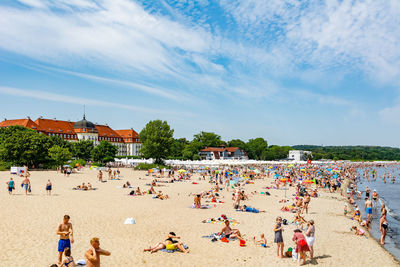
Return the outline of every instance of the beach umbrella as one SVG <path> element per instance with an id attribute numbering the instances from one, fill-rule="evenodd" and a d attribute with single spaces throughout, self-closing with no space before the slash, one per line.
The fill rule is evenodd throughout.
<path id="1" fill-rule="evenodd" d="M 153 169 L 149 169 L 148 172 L 151 173 L 153 172 Z"/>
<path id="2" fill-rule="evenodd" d="M 305 172 L 307 170 L 305 169 L 300 169 L 300 171 Z"/>
<path id="3" fill-rule="evenodd" d="M 183 173 L 187 171 L 183 169 L 181 169 L 177 171 L 179 172 L 177 173 Z"/>
<path id="4" fill-rule="evenodd" d="M 303 181 L 303 184 L 311 184 L 315 183 L 311 180 L 307 180 Z"/>
<path id="5" fill-rule="evenodd" d="M 280 182 L 285 182 L 285 183 L 289 181 L 289 179 L 287 178 L 284 178 L 280 179 Z"/>

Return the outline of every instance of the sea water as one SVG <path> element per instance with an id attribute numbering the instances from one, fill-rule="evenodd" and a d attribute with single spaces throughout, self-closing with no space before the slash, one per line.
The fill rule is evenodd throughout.
<path id="1" fill-rule="evenodd" d="M 365 170 L 359 169 L 360 179 L 357 184 L 357 189 L 362 192 L 361 198 L 355 201 L 360 209 L 363 218 L 366 218 L 366 214 L 364 206 L 365 200 L 365 190 L 367 185 L 370 189 L 370 199 L 373 191 L 375 189 L 379 195 L 378 207 L 373 212 L 373 218 L 370 231 L 371 235 L 380 243 L 380 237 L 381 235 L 379 227 L 380 217 L 381 214 L 380 209 L 383 202 L 386 205 L 388 226 L 388 231 L 386 236 L 384 248 L 388 250 L 396 259 L 400 261 L 400 171 L 399 167 L 390 167 L 386 168 L 381 167 L 377 168 L 373 168 L 369 169 L 370 176 L 369 181 L 361 176 Z M 386 183 L 384 182 L 383 177 L 385 172 L 390 173 L 391 177 L 386 179 Z M 376 170 L 376 179 L 372 179 L 371 170 Z M 395 178 L 394 184 L 392 181 L 393 175 Z"/>

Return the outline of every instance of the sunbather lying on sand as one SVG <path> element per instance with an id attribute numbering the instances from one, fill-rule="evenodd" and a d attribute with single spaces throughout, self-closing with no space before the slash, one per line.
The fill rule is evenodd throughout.
<path id="1" fill-rule="evenodd" d="M 261 210 L 254 208 L 244 205 L 238 210 L 245 212 L 259 213 L 260 212 L 266 212 L 265 210 Z"/>
<path id="2" fill-rule="evenodd" d="M 162 191 L 159 191 L 156 197 L 162 200 L 168 199 L 170 197 L 166 194 L 167 195 L 163 195 Z"/>
<path id="3" fill-rule="evenodd" d="M 152 253 L 154 253 L 160 250 L 164 249 L 173 250 L 177 249 L 181 251 L 182 252 L 187 253 L 190 251 L 187 249 L 185 249 L 183 243 L 179 242 L 173 239 L 179 239 L 181 238 L 174 233 L 175 232 L 171 232 L 167 235 L 167 238 L 164 242 L 160 242 L 158 243 L 154 246 L 147 249 L 144 249 L 143 252 L 149 251 Z"/>

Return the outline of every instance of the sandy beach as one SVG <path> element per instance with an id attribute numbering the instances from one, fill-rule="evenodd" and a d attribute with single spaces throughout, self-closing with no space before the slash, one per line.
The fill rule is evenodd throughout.
<path id="1" fill-rule="evenodd" d="M 72 255 L 75 260 L 83 259 L 85 251 L 90 247 L 89 240 L 93 237 L 99 237 L 102 248 L 112 251 L 111 257 L 102 257 L 102 266 L 280 266 L 298 265 L 290 258 L 280 259 L 276 257 L 276 246 L 273 242 L 273 228 L 276 216 L 281 216 L 289 221 L 293 220 L 294 214 L 280 211 L 283 204 L 278 202 L 285 194 L 284 190 L 268 190 L 271 196 L 261 195 L 262 188 L 271 185 L 272 179 L 258 180 L 251 184 L 245 186 L 246 192 L 258 191 L 245 204 L 268 211 L 260 214 L 237 212 L 232 208 L 232 192 L 223 191 L 221 200 L 226 203 L 213 205 L 210 209 L 190 209 L 194 197 L 188 194 L 210 189 L 211 185 L 206 181 L 199 181 L 196 175 L 191 181 L 177 182 L 154 188 L 171 196 L 168 200 L 153 199 L 151 195 L 139 196 L 129 196 L 130 189 L 117 188 L 127 181 L 143 190 L 150 188 L 144 184 L 151 182 L 152 178 L 145 175 L 145 171 L 134 171 L 130 169 L 121 169 L 122 180 L 109 180 L 105 183 L 97 182 L 97 171 L 86 169 L 82 172 L 66 177 L 53 171 L 31 171 L 32 195 L 25 196 L 20 186 L 22 178 L 5 172 L 0 172 L 0 179 L 3 185 L 0 195 L 2 206 L 0 216 L 0 235 L 3 239 L 0 243 L 0 266 L 49 266 L 57 261 L 57 239 L 56 230 L 65 213 L 70 215 L 74 229 L 75 241 L 72 247 Z M 322 266 L 398 266 L 397 262 L 372 238 L 355 236 L 349 229 L 355 224 L 343 215 L 344 199 L 340 195 L 321 191 L 321 197 L 311 200 L 309 214 L 304 216 L 307 220 L 314 219 L 316 228 L 315 259 L 313 263 Z M 238 240 L 227 243 L 214 242 L 202 237 L 221 230 L 223 225 L 202 223 L 204 219 L 219 217 L 222 213 L 237 220 L 241 223 L 233 228 L 239 229 L 247 241 L 247 247 L 240 247 Z M 190 254 L 158 252 L 154 254 L 141 252 L 145 248 L 164 240 L 169 231 L 174 231 L 190 249 Z M 288 247 L 294 247 L 293 236 L 294 225 L 286 225 L 283 234 L 286 252 Z M 258 247 L 253 244 L 253 236 L 259 237 L 263 232 L 268 240 L 268 248 Z M 98 189 L 94 191 L 76 191 L 71 189 L 83 182 L 89 182 Z M 5 184 L 11 176 L 16 182 L 16 190 L 12 196 L 8 195 Z M 53 182 L 53 196 L 46 196 L 45 187 L 48 178 Z M 125 218 L 133 217 L 137 222 L 133 225 L 124 225 Z M 286 194 L 290 196 L 294 191 L 292 187 Z M 307 259 L 307 266 L 312 264 Z M 193 180 L 199 184 L 192 184 Z"/>

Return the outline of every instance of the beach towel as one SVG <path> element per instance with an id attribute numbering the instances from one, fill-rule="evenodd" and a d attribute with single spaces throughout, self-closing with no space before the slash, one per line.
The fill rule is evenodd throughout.
<path id="1" fill-rule="evenodd" d="M 170 253 L 172 253 L 180 250 L 178 249 L 171 250 L 165 249 L 163 249 L 159 251 Z M 183 248 L 188 249 L 188 246 L 186 245 L 183 246 L 185 247 Z"/>
<path id="2" fill-rule="evenodd" d="M 225 238 L 226 240 L 226 238 L 224 234 L 220 235 L 218 234 L 220 233 L 214 233 L 212 234 L 211 234 L 207 236 L 202 236 L 202 238 L 213 239 L 222 240 L 220 239 Z M 227 238 L 227 240 L 232 241 L 236 240 L 236 238 Z"/>
<path id="3" fill-rule="evenodd" d="M 218 220 L 212 219 L 208 219 L 210 220 L 205 220 L 201 222 L 205 223 L 218 224 L 223 225 L 225 220 L 223 219 L 220 220 L 216 219 Z M 232 218 L 227 218 L 232 226 L 234 226 L 240 224 L 240 222 Z"/>
<path id="4" fill-rule="evenodd" d="M 201 208 L 195 208 L 197 207 L 193 204 L 188 208 L 197 209 L 209 209 L 212 207 L 208 205 L 202 205 Z"/>

